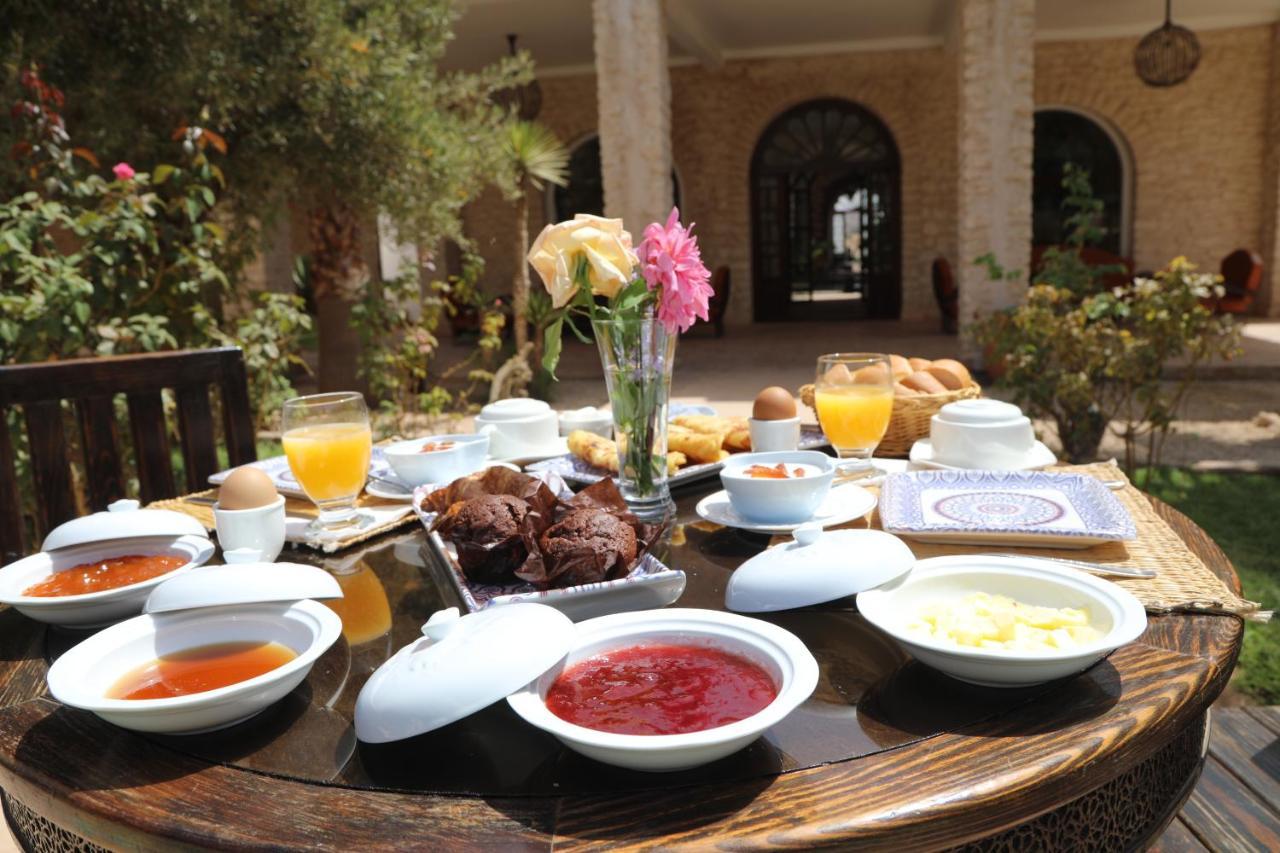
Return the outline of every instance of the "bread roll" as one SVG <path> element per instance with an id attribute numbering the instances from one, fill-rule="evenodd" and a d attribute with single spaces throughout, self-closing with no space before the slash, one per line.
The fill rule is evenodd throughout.
<path id="1" fill-rule="evenodd" d="M 930 361 L 930 360 L 918 357 L 912 357 L 908 359 L 912 372 L 919 370 L 925 370 L 934 363 Z"/>
<path id="2" fill-rule="evenodd" d="M 930 369 L 931 373 L 950 389 L 955 390 L 966 387 L 972 383 L 972 377 L 963 363 L 953 359 L 938 359 L 933 361 L 931 367 L 943 371 L 953 377 L 958 384 L 951 384 L 940 374 Z"/>
<path id="3" fill-rule="evenodd" d="M 965 386 L 964 378 L 948 367 L 937 365 L 933 365 L 925 370 L 950 391 L 959 390 Z"/>
<path id="4" fill-rule="evenodd" d="M 925 394 L 939 394 L 946 393 L 948 389 L 940 381 L 927 371 L 916 371 L 901 381 L 905 386 Z"/>
<path id="5" fill-rule="evenodd" d="M 911 374 L 914 370 L 907 358 L 896 354 L 889 355 L 890 363 L 890 368 L 895 380 L 901 379 Z"/>
<path id="6" fill-rule="evenodd" d="M 908 397 L 920 395 L 920 392 L 912 388 L 908 387 L 900 381 L 894 384 L 894 395 L 897 397 Z"/>
<path id="7" fill-rule="evenodd" d="M 885 367 L 881 364 L 872 364 L 859 369 L 852 374 L 852 378 L 855 383 L 864 384 L 887 384 L 887 378 L 885 375 Z"/>

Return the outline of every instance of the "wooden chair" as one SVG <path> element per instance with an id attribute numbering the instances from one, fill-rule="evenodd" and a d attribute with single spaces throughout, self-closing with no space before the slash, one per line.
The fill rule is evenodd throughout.
<path id="1" fill-rule="evenodd" d="M 731 272 L 729 266 L 719 266 L 713 271 L 710 282 L 713 290 L 713 294 L 709 301 L 707 323 L 713 326 L 715 330 L 715 337 L 719 338 L 724 336 L 724 320 L 729 302 L 731 291 Z"/>
<path id="2" fill-rule="evenodd" d="M 1214 303 L 1214 309 L 1219 313 L 1227 313 L 1239 315 L 1247 314 L 1251 309 L 1262 280 L 1263 267 L 1262 258 L 1256 253 L 1242 248 L 1234 251 L 1223 258 L 1220 264 L 1220 272 L 1223 279 L 1224 295 Z"/>
<path id="3" fill-rule="evenodd" d="M 172 389 L 176 399 L 187 492 L 207 488 L 207 478 L 219 470 L 209 386 L 216 385 L 221 391 L 224 431 L 231 466 L 256 460 L 255 437 L 242 352 L 235 347 L 0 366 L 0 414 L 19 406 L 25 422 L 36 498 L 35 536 L 31 551 L 51 528 L 77 514 L 61 401 L 73 401 L 82 446 L 89 508 L 96 511 L 125 495 L 113 395 L 126 394 L 141 499 L 144 503 L 176 496 L 161 390 Z M 19 496 L 14 453 L 8 430 L 0 420 L 0 555 L 5 563 L 25 553 L 25 525 Z"/>
<path id="4" fill-rule="evenodd" d="M 933 290 L 941 315 L 942 331 L 949 334 L 956 334 L 958 330 L 958 289 L 951 266 L 945 258 L 940 256 L 933 261 L 931 268 Z"/>

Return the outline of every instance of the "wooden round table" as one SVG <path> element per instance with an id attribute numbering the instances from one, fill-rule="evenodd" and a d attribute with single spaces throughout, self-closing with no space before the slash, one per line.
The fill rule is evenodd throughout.
<path id="1" fill-rule="evenodd" d="M 219 734 L 158 738 L 127 732 L 51 700 L 43 683 L 48 661 L 83 636 L 44 628 L 11 610 L 0 612 L 0 781 L 11 826 L 34 849 L 222 847 L 239 849 L 305 847 L 348 849 L 492 847 L 679 846 L 1060 849 L 1128 849 L 1155 837 L 1179 809 L 1198 777 L 1207 738 L 1207 711 L 1227 682 L 1241 644 L 1242 620 L 1230 616 L 1178 614 L 1151 618 L 1146 634 L 1081 675 L 1042 687 L 1011 691 L 963 686 L 912 661 L 864 622 L 848 600 L 771 617 L 803 638 L 822 665 L 820 687 L 805 706 L 739 754 L 697 770 L 657 776 L 616 770 L 577 756 L 523 723 L 501 703 L 439 731 L 390 746 L 357 744 L 349 721 L 360 684 L 394 650 L 413 639 L 432 611 L 458 603 L 438 556 L 417 529 L 381 538 L 360 551 L 321 560 L 344 584 L 346 637 L 320 660 L 305 684 L 263 715 Z M 701 522 L 692 509 L 711 483 L 682 491 L 667 562 L 689 574 L 681 606 L 720 608 L 728 574 L 768 540 Z M 1239 587 L 1229 561 L 1204 532 L 1172 508 L 1156 503 L 1157 510 L 1222 579 Z"/>

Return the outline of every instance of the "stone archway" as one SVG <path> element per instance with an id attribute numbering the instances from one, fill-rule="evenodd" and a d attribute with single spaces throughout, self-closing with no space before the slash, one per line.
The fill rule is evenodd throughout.
<path id="1" fill-rule="evenodd" d="M 827 99 L 805 102 L 782 113 L 762 133 L 752 158 L 751 181 L 754 319 L 758 321 L 813 319 L 897 318 L 901 310 L 901 216 L 900 161 L 897 146 L 886 125 L 867 109 L 847 100 Z"/>
<path id="2" fill-rule="evenodd" d="M 1122 135 L 1106 121 L 1073 107 L 1048 106 L 1037 108 L 1034 118 L 1033 180 L 1033 244 L 1039 246 L 1061 244 L 1066 238 L 1065 216 L 1061 207 L 1064 194 L 1061 184 L 1063 171 L 1068 162 L 1089 171 L 1094 196 L 1104 203 L 1099 227 L 1104 231 L 1100 247 L 1116 255 L 1127 256 L 1132 253 L 1133 166 L 1131 150 Z"/>

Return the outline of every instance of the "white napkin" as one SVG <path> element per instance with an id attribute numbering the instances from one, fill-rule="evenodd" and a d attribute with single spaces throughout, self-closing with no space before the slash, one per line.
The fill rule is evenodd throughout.
<path id="1" fill-rule="evenodd" d="M 286 515 L 286 541 L 303 544 L 326 553 L 332 553 L 345 546 L 346 540 L 356 533 L 373 528 L 391 524 L 413 512 L 413 507 L 407 503 L 401 505 L 362 507 L 358 509 L 359 520 L 357 526 L 347 526 L 334 531 L 324 531 L 313 535 L 309 534 L 308 527 L 314 519 L 310 517 Z"/>

